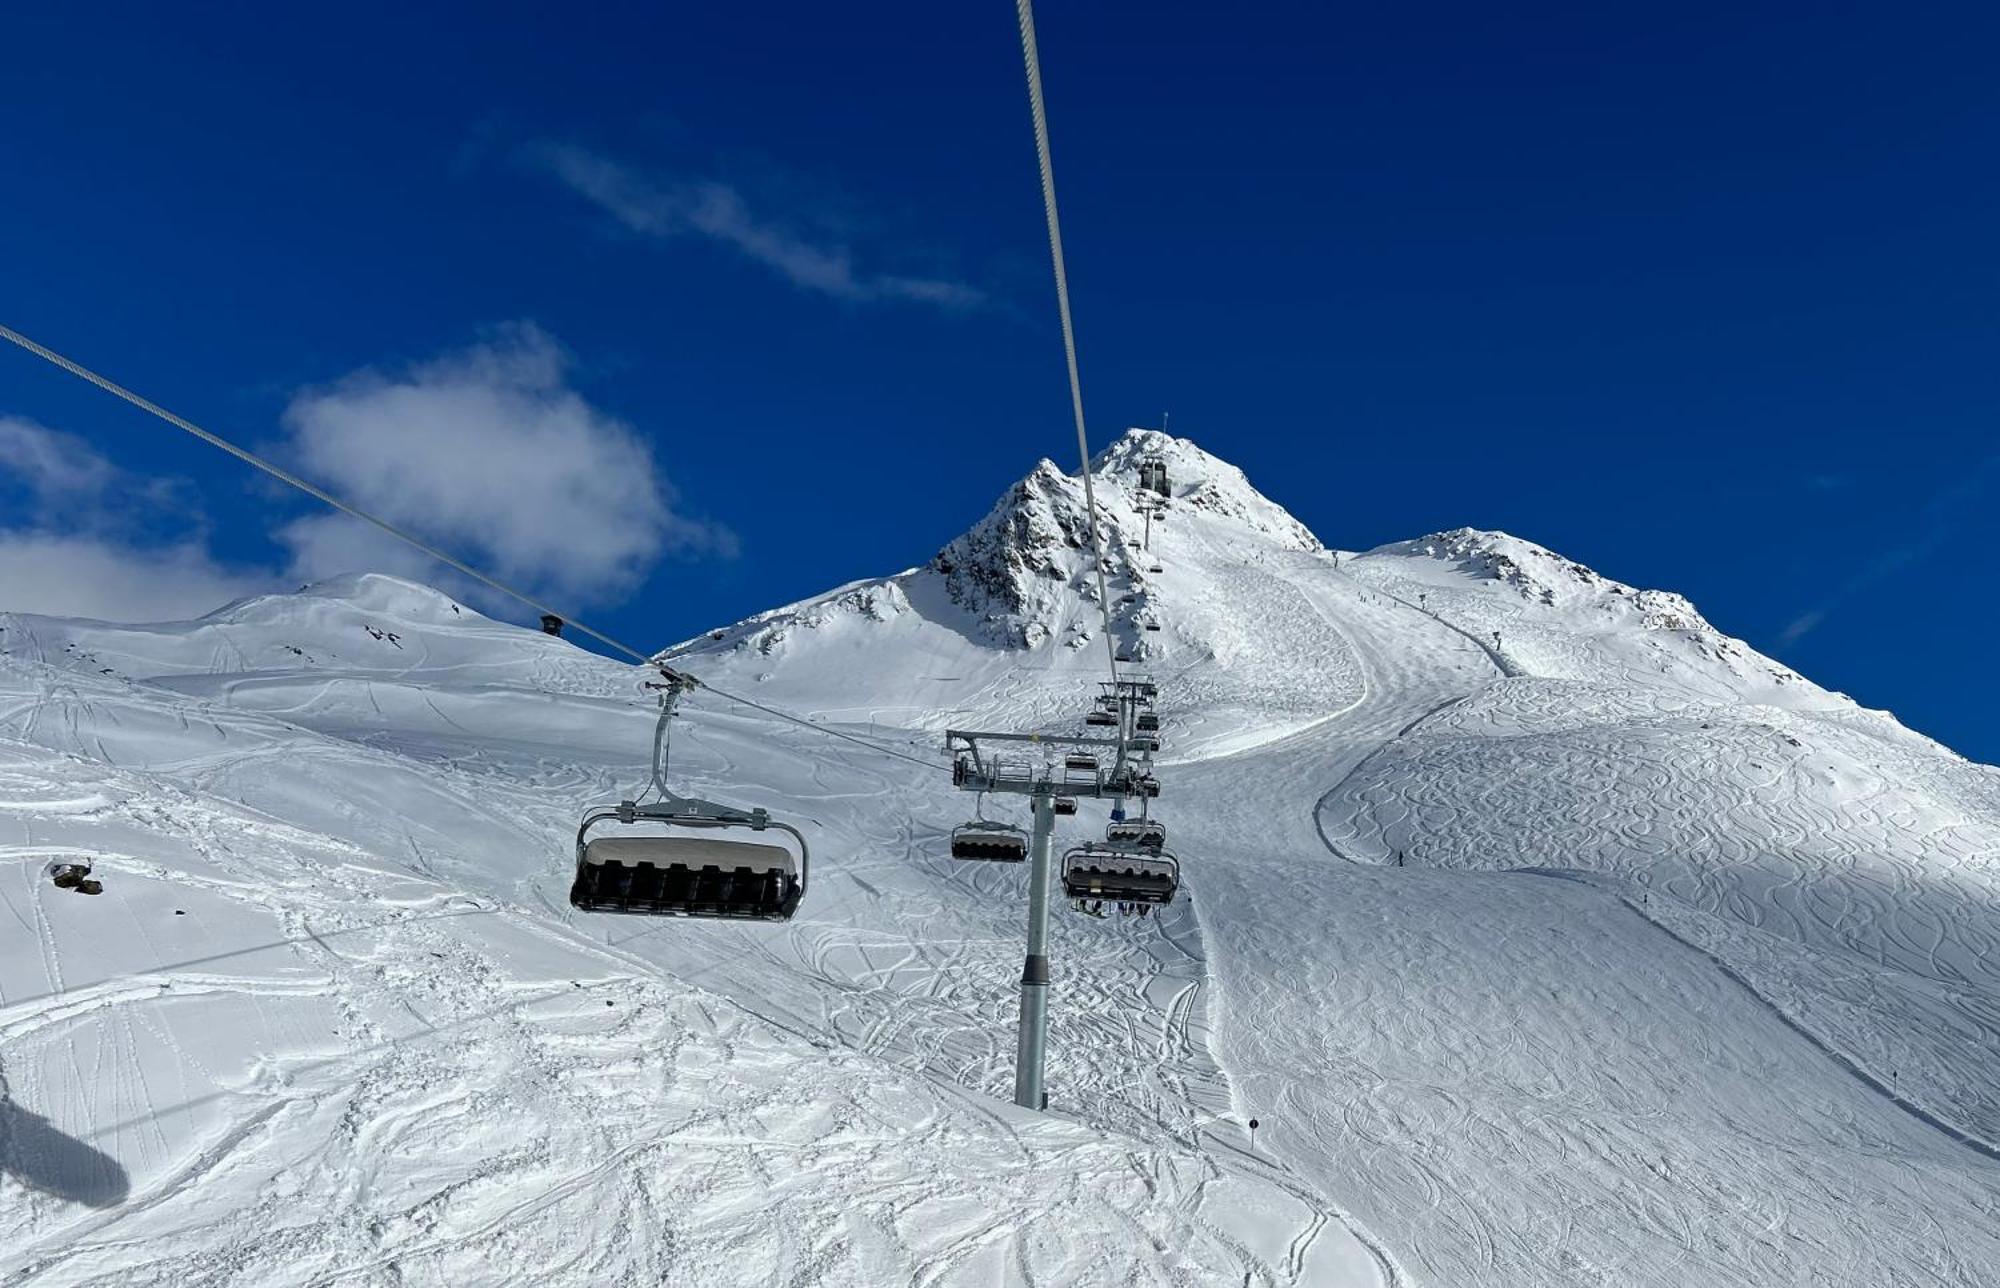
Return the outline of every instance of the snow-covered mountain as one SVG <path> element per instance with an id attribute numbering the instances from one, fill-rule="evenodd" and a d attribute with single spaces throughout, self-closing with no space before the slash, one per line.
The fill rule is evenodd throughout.
<path id="1" fill-rule="evenodd" d="M 1601 1284 L 1991 1283 L 2000 1278 L 2000 770 L 1971 763 L 1717 632 L 1680 596 L 1622 585 L 1517 537 L 1459 529 L 1358 553 L 1332 551 L 1231 467 L 1185 441 L 1134 430 L 1096 459 L 1116 648 L 1159 681 L 1167 744 L 1158 811 L 1184 864 L 1186 897 L 1148 921 L 1057 919 L 1048 1115 L 1009 1106 L 1024 878 L 943 858 L 945 831 L 969 812 L 944 775 L 695 693 L 673 755 L 688 791 L 772 808 L 807 831 L 814 882 L 794 923 L 755 927 L 587 918 L 564 902 L 576 816 L 642 781 L 653 719 L 643 673 L 383 576 L 244 601 L 198 622 L 139 627 L 0 614 L 0 1020 L 0 1280 L 34 1282 Z M 937 762 L 942 727 L 1076 728 L 1105 662 L 1081 481 L 1044 461 L 930 562 L 708 632 L 668 656 L 716 685 Z M 1137 465 L 1164 458 L 1173 499 L 1147 535 Z M 102 895 L 54 888 L 50 862 L 89 857 Z M 1103 827 L 1088 805 L 1063 839 Z"/>

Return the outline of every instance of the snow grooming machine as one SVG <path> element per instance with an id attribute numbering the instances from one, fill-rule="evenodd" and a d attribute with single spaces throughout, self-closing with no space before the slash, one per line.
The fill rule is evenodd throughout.
<path id="1" fill-rule="evenodd" d="M 667 679 L 654 741 L 651 787 L 661 798 L 652 804 L 629 801 L 588 811 L 579 827 L 570 903 L 579 910 L 714 919 L 784 921 L 792 917 L 806 893 L 808 845 L 797 827 L 771 819 L 764 808 L 748 809 L 674 794 L 665 784 L 670 725 L 680 694 L 694 684 L 692 679 L 662 667 Z M 649 831 L 591 836 L 593 828 L 615 821 L 621 829 L 645 827 Z M 789 836 L 797 849 L 782 843 L 778 832 Z"/>
<path id="2" fill-rule="evenodd" d="M 1071 849 L 1063 856 L 1061 878 L 1065 895 L 1086 912 L 1101 911 L 1101 904 L 1108 902 L 1118 905 L 1121 911 L 1137 911 L 1143 916 L 1148 907 L 1172 903 L 1179 886 L 1179 866 L 1176 857 L 1161 850 L 1147 850 L 1135 845 L 1092 842 Z"/>

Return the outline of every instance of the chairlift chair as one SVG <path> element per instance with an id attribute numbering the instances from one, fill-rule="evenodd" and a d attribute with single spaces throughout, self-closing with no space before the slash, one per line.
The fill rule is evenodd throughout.
<path id="1" fill-rule="evenodd" d="M 950 849 L 951 857 L 962 860 L 976 860 L 1013 863 L 1025 860 L 1028 854 L 1028 837 L 1021 828 L 1001 823 L 975 820 L 955 828 L 951 837 Z"/>
<path id="2" fill-rule="evenodd" d="M 1074 816 L 1078 811 L 1078 802 L 1074 797 L 1058 797 L 1052 799 L 1052 813 L 1057 816 Z"/>
<path id="3" fill-rule="evenodd" d="M 768 812 L 676 795 L 664 785 L 670 725 L 680 693 L 692 682 L 670 672 L 654 742 L 651 785 L 661 799 L 643 804 L 630 800 L 589 810 L 578 828 L 570 903 L 579 910 L 714 919 L 783 921 L 793 917 L 806 891 L 809 859 L 807 843 L 798 828 L 770 817 Z M 593 835 L 593 831 L 615 823 L 614 830 Z"/>
<path id="4" fill-rule="evenodd" d="M 578 832 L 576 872 L 570 893 L 571 906 L 587 911 L 748 920 L 788 921 L 805 894 L 806 844 L 795 828 L 768 818 L 762 810 L 730 816 L 683 799 L 684 810 L 621 803 L 589 812 Z M 621 825 L 658 824 L 681 830 L 669 835 L 634 834 L 589 836 L 592 827 L 615 820 Z M 796 854 L 787 846 L 699 832 L 743 831 L 788 833 L 798 845 Z"/>
<path id="5" fill-rule="evenodd" d="M 1061 878 L 1065 896 L 1077 901 L 1110 901 L 1121 905 L 1154 906 L 1172 903 L 1178 889 L 1179 867 L 1176 857 L 1163 851 L 1149 851 L 1134 846 L 1092 842 L 1068 850 L 1062 859 Z"/>
<path id="6" fill-rule="evenodd" d="M 1144 623 L 1144 629 L 1149 632 L 1159 632 L 1162 628 L 1161 624 L 1157 621 L 1149 620 Z"/>
<path id="7" fill-rule="evenodd" d="M 1157 733 L 1160 729 L 1160 721 L 1158 715 L 1152 712 L 1141 712 L 1135 716 L 1135 729 L 1140 732 Z"/>
<path id="8" fill-rule="evenodd" d="M 1113 711 L 1093 710 L 1085 716 L 1085 723 L 1090 726 L 1109 727 L 1115 727 L 1119 722 L 1117 714 Z"/>
<path id="9" fill-rule="evenodd" d="M 1156 854 L 1162 852 L 1166 839 L 1166 830 L 1163 824 L 1142 818 L 1113 821 L 1106 828 L 1105 837 L 1106 843 L 1115 846 L 1125 846 Z"/>
<path id="10" fill-rule="evenodd" d="M 1066 756 L 1065 763 L 1066 770 L 1095 772 L 1099 766 L 1095 756 L 1085 753 L 1071 753 Z"/>

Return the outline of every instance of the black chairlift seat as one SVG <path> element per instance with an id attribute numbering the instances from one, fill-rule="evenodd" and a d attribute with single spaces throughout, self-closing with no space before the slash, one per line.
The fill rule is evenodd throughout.
<path id="1" fill-rule="evenodd" d="M 1149 632 L 1157 632 L 1162 629 L 1161 625 L 1156 621 L 1147 621 L 1144 625 L 1144 629 Z"/>
<path id="2" fill-rule="evenodd" d="M 1155 854 L 1163 849 L 1166 839 L 1166 830 L 1163 824 L 1145 819 L 1128 819 L 1111 822 L 1106 828 L 1105 837 L 1107 843 L 1114 846 L 1127 846 Z"/>
<path id="3" fill-rule="evenodd" d="M 569 902 L 584 911 L 724 919 L 782 921 L 793 916 L 805 892 L 804 840 L 788 825 L 744 819 L 675 818 L 608 808 L 587 815 L 578 833 L 576 868 Z M 593 826 L 612 820 L 683 827 L 717 834 L 587 836 Z M 798 853 L 765 839 L 738 839 L 720 832 L 753 831 L 767 837 L 778 828 L 798 840 Z"/>
<path id="4" fill-rule="evenodd" d="M 1160 722 L 1157 713 L 1143 712 L 1136 715 L 1134 728 L 1140 732 L 1155 733 L 1160 730 Z"/>
<path id="5" fill-rule="evenodd" d="M 1154 735 L 1136 734 L 1130 738 L 1127 745 L 1133 753 L 1146 754 L 1156 753 L 1161 750 L 1161 743 L 1158 737 Z"/>
<path id="6" fill-rule="evenodd" d="M 1121 904 L 1162 905 L 1172 902 L 1178 890 L 1179 866 L 1175 857 L 1164 852 L 1147 851 L 1131 846 L 1092 843 L 1070 850 L 1064 855 L 1061 874 L 1065 896 L 1077 900 L 1104 901 Z"/>
<path id="7" fill-rule="evenodd" d="M 1085 724 L 1093 726 L 1117 726 L 1119 717 L 1112 711 L 1095 710 L 1087 714 L 1085 718 Z"/>
<path id="8" fill-rule="evenodd" d="M 1099 768 L 1097 759 L 1092 755 L 1081 753 L 1072 753 L 1065 758 L 1065 766 L 1067 770 L 1094 772 Z"/>
<path id="9" fill-rule="evenodd" d="M 1052 814 L 1059 816 L 1074 816 L 1078 811 L 1078 804 L 1076 799 L 1072 797 L 1055 797 L 1052 802 Z"/>
<path id="10" fill-rule="evenodd" d="M 953 830 L 949 852 L 954 859 L 1013 863 L 1024 861 L 1028 854 L 1028 838 L 1020 828 L 1005 824 L 974 820 Z"/>

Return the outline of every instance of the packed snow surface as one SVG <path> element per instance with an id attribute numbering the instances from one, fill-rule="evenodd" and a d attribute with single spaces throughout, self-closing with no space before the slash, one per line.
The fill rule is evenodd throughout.
<path id="1" fill-rule="evenodd" d="M 1183 897 L 1154 919 L 1055 917 L 1048 1113 L 1009 1104 L 1026 874 L 944 858 L 946 831 L 969 814 L 939 751 L 944 727 L 1077 731 L 1108 660 L 1080 479 L 1043 462 L 929 563 L 705 633 L 669 655 L 712 684 L 936 764 L 934 771 L 696 692 L 674 739 L 675 784 L 688 793 L 771 808 L 809 836 L 813 883 L 796 921 L 747 927 L 574 914 L 565 902 L 577 816 L 642 784 L 654 717 L 645 674 L 387 577 L 362 576 L 241 602 L 197 622 L 132 627 L 0 613 L 0 1281 L 33 1283 L 1348 1284 L 1993 1284 L 2000 1273 L 2000 771 L 1974 764 L 1723 636 L 1680 596 L 1631 588 L 1509 535 L 1461 529 L 1357 554 L 1331 551 L 1227 464 L 1184 441 L 1135 430 L 1096 462 L 1115 651 L 1159 682 L 1166 743 L 1156 812 L 1184 866 Z M 1139 510 L 1138 462 L 1164 457 L 1174 493 L 1164 522 Z M 51 865 L 88 861 L 102 894 L 56 888 Z M 1103 828 L 1103 807 L 1087 801 L 1059 842 Z"/>

